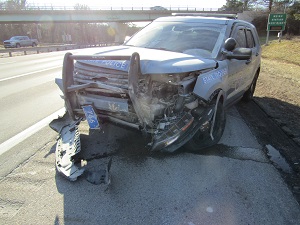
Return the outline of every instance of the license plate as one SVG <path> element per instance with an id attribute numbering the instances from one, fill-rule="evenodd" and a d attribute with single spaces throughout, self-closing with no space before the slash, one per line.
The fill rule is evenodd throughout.
<path id="1" fill-rule="evenodd" d="M 82 106 L 82 108 L 85 114 L 87 121 L 89 125 L 90 129 L 100 129 L 100 125 L 96 114 L 92 106 L 90 105 L 86 105 L 88 106 Z"/>

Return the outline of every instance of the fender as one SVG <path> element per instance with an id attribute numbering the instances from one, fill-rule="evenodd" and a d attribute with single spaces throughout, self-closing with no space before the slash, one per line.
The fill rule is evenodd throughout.
<path id="1" fill-rule="evenodd" d="M 194 88 L 193 93 L 202 99 L 208 102 L 210 102 L 209 101 L 216 90 L 226 90 L 225 86 L 227 82 L 224 82 L 224 80 L 227 80 L 228 75 L 228 71 L 227 67 L 224 66 L 199 75 L 197 79 L 196 84 Z M 223 95 L 225 95 L 227 91 L 224 91 Z"/>

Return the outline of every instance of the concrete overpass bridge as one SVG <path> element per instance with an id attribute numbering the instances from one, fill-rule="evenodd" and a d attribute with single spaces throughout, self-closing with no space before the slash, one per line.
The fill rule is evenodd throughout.
<path id="1" fill-rule="evenodd" d="M 67 22 L 76 23 L 89 23 L 112 22 L 136 22 L 151 21 L 159 17 L 168 16 L 172 15 L 172 13 L 218 13 L 217 9 L 210 9 L 188 8 L 170 8 L 170 10 L 150 10 L 138 9 L 132 8 L 131 10 L 127 9 L 117 10 L 112 9 L 110 10 L 47 10 L 0 10 L 0 23 L 4 24 L 19 23 L 69 23 Z"/>
<path id="2" fill-rule="evenodd" d="M 15 10 L 0 10 L 0 24 L 13 24 L 11 23 L 19 24 L 32 23 L 36 24 L 47 23 L 107 23 L 114 29 L 116 34 L 115 38 L 115 42 L 123 42 L 125 36 L 124 35 L 127 27 L 126 22 L 142 22 L 151 21 L 157 18 L 165 16 L 170 16 L 174 13 L 220 13 L 217 9 L 191 8 L 171 8 L 164 10 L 155 10 L 139 8 L 123 9 L 95 10 L 87 9 L 89 10 L 59 9 L 42 9 L 44 10 L 37 9 Z"/>

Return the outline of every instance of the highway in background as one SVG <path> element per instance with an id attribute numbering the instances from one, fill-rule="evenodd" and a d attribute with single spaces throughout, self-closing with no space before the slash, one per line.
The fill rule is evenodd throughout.
<path id="1" fill-rule="evenodd" d="M 0 58 L 0 103 L 1 107 L 0 114 L 2 128 L 0 138 L 0 143 L 2 143 L 28 128 L 63 107 L 63 101 L 60 97 L 60 91 L 54 81 L 56 77 L 61 77 L 61 71 L 64 53 L 65 52 L 54 52 L 52 53 L 23 56 L 19 56 L 11 58 Z"/>
<path id="2" fill-rule="evenodd" d="M 19 134 L 28 128 L 34 125 L 54 113 L 63 108 L 64 104 L 63 100 L 60 98 L 61 92 L 55 83 L 55 78 L 60 78 L 61 74 L 64 54 L 68 51 L 63 51 L 61 52 L 57 52 L 38 54 L 23 56 L 18 56 L 11 58 L 0 58 L 0 103 L 1 107 L 0 114 L 1 122 L 0 145 Z M 68 52 L 84 54 L 84 52 L 97 51 L 94 49 L 85 49 L 83 50 L 73 50 Z"/>

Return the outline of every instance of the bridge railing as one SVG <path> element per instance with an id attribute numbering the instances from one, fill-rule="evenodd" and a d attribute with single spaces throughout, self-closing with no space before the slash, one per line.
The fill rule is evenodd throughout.
<path id="1" fill-rule="evenodd" d="M 77 44 L 57 45 L 53 45 L 42 47 L 30 47 L 16 48 L 0 49 L 0 58 L 3 57 L 11 57 L 17 55 L 25 55 L 35 53 L 37 54 L 45 52 L 62 51 L 66 50 L 79 49 L 86 48 L 99 47 L 112 46 L 120 44 L 121 43 L 100 43 L 96 44 Z M 15 53 L 17 54 L 12 54 Z"/>
<path id="2" fill-rule="evenodd" d="M 88 8 L 84 10 L 127 10 L 125 11 L 135 10 L 156 11 L 162 11 L 164 10 L 160 10 L 150 9 L 153 7 L 142 7 L 144 6 L 138 7 L 137 6 L 131 7 L 119 7 L 113 6 L 115 7 L 107 6 L 93 6 Z M 173 11 L 199 11 L 197 12 L 206 11 L 204 12 L 211 11 L 217 11 L 220 9 L 216 8 L 205 8 L 197 6 L 189 6 L 185 7 L 181 6 L 178 7 L 172 6 L 168 7 L 162 7 L 166 10 Z M 77 9 L 73 6 L 51 6 L 53 5 L 47 6 L 41 6 L 29 5 L 28 7 L 27 5 L 25 9 L 19 9 L 24 11 L 29 10 L 82 10 L 84 9 Z M 0 6 L 0 10 L 13 10 L 4 6 Z"/>

